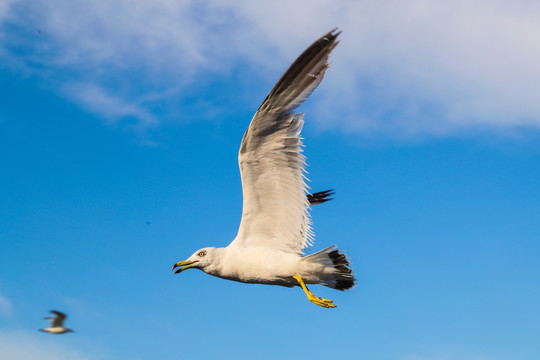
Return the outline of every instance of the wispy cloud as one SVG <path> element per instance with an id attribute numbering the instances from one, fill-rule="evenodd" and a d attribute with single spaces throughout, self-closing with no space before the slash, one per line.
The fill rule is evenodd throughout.
<path id="1" fill-rule="evenodd" d="M 250 64 L 241 71 L 280 72 L 305 47 L 319 35 L 338 25 L 343 31 L 342 42 L 333 56 L 334 65 L 319 93 L 315 113 L 309 116 L 322 126 L 351 132 L 412 136 L 420 134 L 454 134 L 472 130 L 505 131 L 523 128 L 540 129 L 540 67 L 540 5 L 532 1 L 440 1 L 418 0 L 408 2 L 390 1 L 381 2 L 367 1 L 337 3 L 333 1 L 224 2 L 168 1 L 115 1 L 98 0 L 84 3 L 61 0 L 42 2 L 19 0 L 4 8 L 3 29 L 18 29 L 18 35 L 9 39 L 2 52 L 23 61 L 24 65 L 58 81 L 58 91 L 82 106 L 117 124 L 131 118 L 141 128 L 159 125 L 153 106 L 170 101 L 164 94 L 181 97 L 187 89 L 215 77 L 224 76 L 242 64 Z M 37 27 L 42 32 L 39 38 L 34 34 Z"/>
<path id="2" fill-rule="evenodd" d="M 7 14 L 11 5 L 11 3 L 15 1 L 16 0 L 8 0 L 0 2 L 0 20 L 4 20 L 3 19 Z"/>
<path id="3" fill-rule="evenodd" d="M 36 359 L 49 360 L 88 360 L 97 358 L 87 356 L 78 351 L 48 340 L 43 337 L 39 338 L 38 334 L 34 334 L 24 331 L 16 331 L 10 332 L 0 331 L 0 359 L 5 359 L 32 360 Z"/>
<path id="4" fill-rule="evenodd" d="M 11 303 L 7 298 L 0 294 L 0 316 L 9 317 L 13 316 L 13 308 Z"/>
<path id="5" fill-rule="evenodd" d="M 72 98 L 84 108 L 101 116 L 111 123 L 116 123 L 121 120 L 132 119 L 134 128 L 147 128 L 157 125 L 157 121 L 155 117 L 141 106 L 135 102 L 126 100 L 117 95 L 109 93 L 107 89 L 96 84 L 88 83 L 69 83 L 64 85 L 64 92 L 71 95 Z"/>

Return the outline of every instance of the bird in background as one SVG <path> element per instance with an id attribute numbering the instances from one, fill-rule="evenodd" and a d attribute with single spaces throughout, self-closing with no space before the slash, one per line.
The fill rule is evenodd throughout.
<path id="1" fill-rule="evenodd" d="M 49 328 L 39 329 L 41 331 L 53 334 L 62 334 L 70 332 L 74 332 L 74 331 L 68 328 L 64 327 L 63 322 L 64 324 L 64 321 L 67 317 L 67 315 L 59 311 L 53 310 L 49 311 L 55 315 L 54 317 L 47 317 L 43 318 L 50 321 L 50 326 Z"/>
<path id="2" fill-rule="evenodd" d="M 310 206 L 326 201 L 331 191 L 307 195 L 307 186 L 305 182 L 305 158 L 302 154 L 302 144 L 300 133 L 303 126 L 303 113 L 296 114 L 294 110 L 301 105 L 320 83 L 328 67 L 328 57 L 338 43 L 337 38 L 340 33 L 336 28 L 317 40 L 298 57 L 276 84 L 255 114 L 241 142 L 239 153 L 239 162 L 243 191 L 243 211 L 237 237 L 225 248 L 207 247 L 198 250 L 186 260 L 178 262 L 173 265 L 176 274 L 188 269 L 199 269 L 208 274 L 225 279 L 246 283 L 277 285 L 289 287 L 298 286 L 302 288 L 310 301 L 317 305 L 328 308 L 336 307 L 333 301 L 315 296 L 305 284 L 319 284 L 338 290 L 346 290 L 354 287 L 355 279 L 346 256 L 333 245 L 311 255 L 304 255 L 303 250 L 313 244 L 313 233 L 311 229 Z"/>

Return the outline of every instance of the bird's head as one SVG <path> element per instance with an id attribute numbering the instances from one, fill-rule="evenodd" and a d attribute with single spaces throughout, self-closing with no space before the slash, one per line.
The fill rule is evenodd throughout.
<path id="1" fill-rule="evenodd" d="M 196 268 L 200 269 L 204 271 L 205 267 L 211 264 L 215 255 L 216 248 L 210 247 L 206 247 L 198 250 L 187 259 L 183 261 L 178 262 L 173 265 L 172 270 L 176 269 L 175 274 L 181 273 L 183 271 L 192 268 Z"/>

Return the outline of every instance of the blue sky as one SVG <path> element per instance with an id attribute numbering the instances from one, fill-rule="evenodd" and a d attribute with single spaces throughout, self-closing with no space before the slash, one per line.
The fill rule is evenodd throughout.
<path id="1" fill-rule="evenodd" d="M 539 5 L 530 1 L 384 2 L 275 2 L 268 4 L 249 2 L 93 2 L 8 0 L 0 3 L 0 161 L 0 359 L 150 359 L 203 357 L 230 359 L 319 358 L 342 357 L 380 360 L 526 360 L 540 357 L 540 262 L 540 101 L 540 30 Z M 242 203 L 237 157 L 240 140 L 255 110 L 284 70 L 313 40 L 337 25 L 344 31 L 324 81 L 300 110 L 306 112 L 304 132 L 311 190 L 336 189 L 335 201 L 314 208 L 315 251 L 335 243 L 350 256 L 359 285 L 345 293 L 314 285 L 313 293 L 334 300 L 339 308 L 327 311 L 308 302 L 300 289 L 233 283 L 192 270 L 173 277 L 170 266 L 203 246 L 225 246 L 237 235 Z M 35 331 L 47 324 L 42 318 L 52 309 L 66 311 L 75 334 L 52 336 Z"/>

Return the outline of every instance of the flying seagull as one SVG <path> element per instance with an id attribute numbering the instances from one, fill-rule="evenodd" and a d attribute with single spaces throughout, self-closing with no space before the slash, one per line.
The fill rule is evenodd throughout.
<path id="1" fill-rule="evenodd" d="M 45 319 L 50 321 L 50 325 L 51 324 L 49 328 L 40 329 L 40 331 L 46 332 L 54 334 L 62 334 L 70 332 L 75 332 L 72 330 L 64 327 L 63 324 L 64 321 L 67 317 L 67 315 L 59 311 L 53 310 L 49 311 L 55 315 L 54 317 L 45 317 Z"/>
<path id="2" fill-rule="evenodd" d="M 345 255 L 334 245 L 310 255 L 304 255 L 303 250 L 314 243 L 309 212 L 310 206 L 326 201 L 334 193 L 330 191 L 306 195 L 307 186 L 304 180 L 305 157 L 301 153 L 303 147 L 300 135 L 303 124 L 303 113 L 294 114 L 294 110 L 301 105 L 320 83 L 328 66 L 328 56 L 338 43 L 337 38 L 340 33 L 336 28 L 317 40 L 298 57 L 276 84 L 255 114 L 241 142 L 239 153 L 239 164 L 243 189 L 243 212 L 237 236 L 226 248 L 207 247 L 198 250 L 187 259 L 174 264 L 173 269 L 179 268 L 175 273 L 194 268 L 199 269 L 210 275 L 239 282 L 278 285 L 289 287 L 301 286 L 310 301 L 325 308 L 336 307 L 332 301 L 314 296 L 305 284 L 319 284 L 338 290 L 346 290 L 354 286 L 355 280 Z"/>

